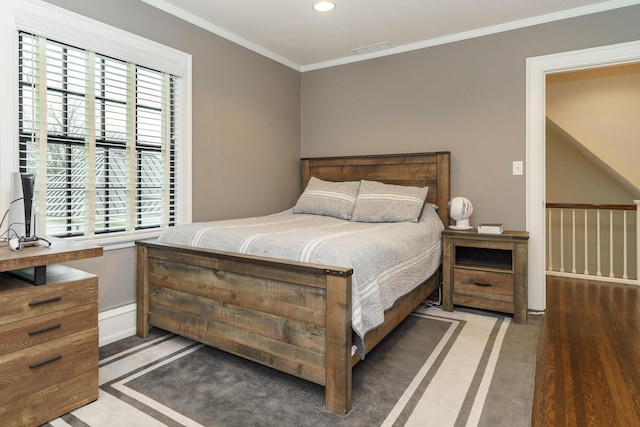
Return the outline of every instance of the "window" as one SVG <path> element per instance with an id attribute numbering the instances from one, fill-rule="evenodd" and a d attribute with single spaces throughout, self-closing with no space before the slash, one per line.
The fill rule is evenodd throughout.
<path id="1" fill-rule="evenodd" d="M 18 92 L 19 166 L 22 173 L 36 173 L 35 207 L 39 213 L 39 233 L 51 236 L 92 238 L 96 236 L 132 234 L 151 229 L 159 229 L 176 224 L 177 206 L 176 178 L 177 172 L 176 153 L 177 100 L 178 96 L 177 76 L 21 31 L 19 35 Z"/>

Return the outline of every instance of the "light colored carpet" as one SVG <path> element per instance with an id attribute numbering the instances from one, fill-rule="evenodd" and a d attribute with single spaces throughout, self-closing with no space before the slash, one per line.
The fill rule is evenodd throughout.
<path id="1" fill-rule="evenodd" d="M 451 313 L 435 308 L 422 308 L 410 316 L 353 370 L 353 410 L 343 417 L 324 410 L 324 388 L 161 330 L 155 330 L 147 340 L 132 337 L 101 348 L 100 375 L 100 396 L 98 400 L 48 423 L 53 426 L 322 426 L 528 426 L 530 422 L 536 347 L 539 318 L 533 316 L 527 325 L 514 325 L 509 317 L 484 312 L 458 309 Z"/>

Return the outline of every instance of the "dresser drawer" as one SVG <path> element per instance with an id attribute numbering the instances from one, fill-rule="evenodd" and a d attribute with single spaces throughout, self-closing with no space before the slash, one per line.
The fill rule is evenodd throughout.
<path id="1" fill-rule="evenodd" d="M 22 281 L 7 274 L 2 274 L 0 278 L 0 290 L 5 289 L 0 295 L 0 325 L 1 325 L 74 307 L 84 304 L 97 303 L 98 293 L 98 280 L 96 276 L 61 266 L 49 266 L 47 273 L 48 282 L 44 285 L 34 286 L 25 284 L 17 285 Z M 63 272 L 67 272 L 68 281 L 56 282 L 56 278 Z"/>
<path id="2" fill-rule="evenodd" d="M 96 302 L 39 316 L 31 317 L 26 320 L 0 325 L 0 356 L 70 335 L 89 329 L 96 328 L 98 315 L 98 308 Z"/>
<path id="3" fill-rule="evenodd" d="M 513 302 L 513 274 L 460 268 L 454 268 L 454 295 L 462 295 L 476 297 L 491 300 Z"/>
<path id="4" fill-rule="evenodd" d="M 56 393 L 77 393 L 77 390 L 58 390 L 59 384 L 76 377 L 91 373 L 96 376 L 96 391 L 97 389 L 98 355 L 98 328 L 88 330 L 16 352 L 0 356 L 0 408 L 5 408 L 35 393 L 41 393 L 48 389 L 56 389 Z M 41 403 L 47 405 L 46 401 Z"/>
<path id="5" fill-rule="evenodd" d="M 9 404 L 5 406 L 0 405 L 0 417 L 2 427 L 13 427 L 40 426 L 51 420 L 61 416 L 73 410 L 98 399 L 98 376 L 97 371 L 91 371 L 76 377 L 68 379 L 51 387 L 37 390 L 21 399 L 19 404 Z"/>

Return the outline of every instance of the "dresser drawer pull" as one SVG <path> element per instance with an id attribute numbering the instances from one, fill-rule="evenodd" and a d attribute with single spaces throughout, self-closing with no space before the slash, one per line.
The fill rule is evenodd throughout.
<path id="1" fill-rule="evenodd" d="M 60 355 L 58 355 L 29 365 L 30 369 L 34 369 L 44 365 L 61 359 L 63 357 Z"/>
<path id="2" fill-rule="evenodd" d="M 61 326 L 60 322 L 56 324 L 37 329 L 27 332 L 31 336 L 56 329 L 61 327 Z"/>
<path id="3" fill-rule="evenodd" d="M 29 303 L 29 306 L 35 306 L 48 303 L 57 301 L 61 300 L 61 296 L 55 296 L 53 297 L 47 298 L 42 300 L 34 301 Z"/>

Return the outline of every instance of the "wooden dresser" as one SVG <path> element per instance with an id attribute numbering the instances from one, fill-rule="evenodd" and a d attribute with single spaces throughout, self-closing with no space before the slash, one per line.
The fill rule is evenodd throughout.
<path id="1" fill-rule="evenodd" d="M 53 238 L 52 247 L 25 247 L 19 252 L 11 252 L 7 246 L 0 249 L 0 425 L 5 426 L 37 426 L 98 398 L 98 277 L 57 263 L 102 255 L 102 248 Z M 38 277 L 39 285 L 29 284 L 24 278 Z"/>
<path id="2" fill-rule="evenodd" d="M 479 234 L 475 231 L 466 231 L 444 230 L 443 235 L 443 310 L 452 311 L 454 304 L 509 313 L 513 314 L 515 323 L 527 323 L 527 308 L 528 300 L 527 283 L 528 233 L 520 231 L 506 231 L 501 234 Z"/>

